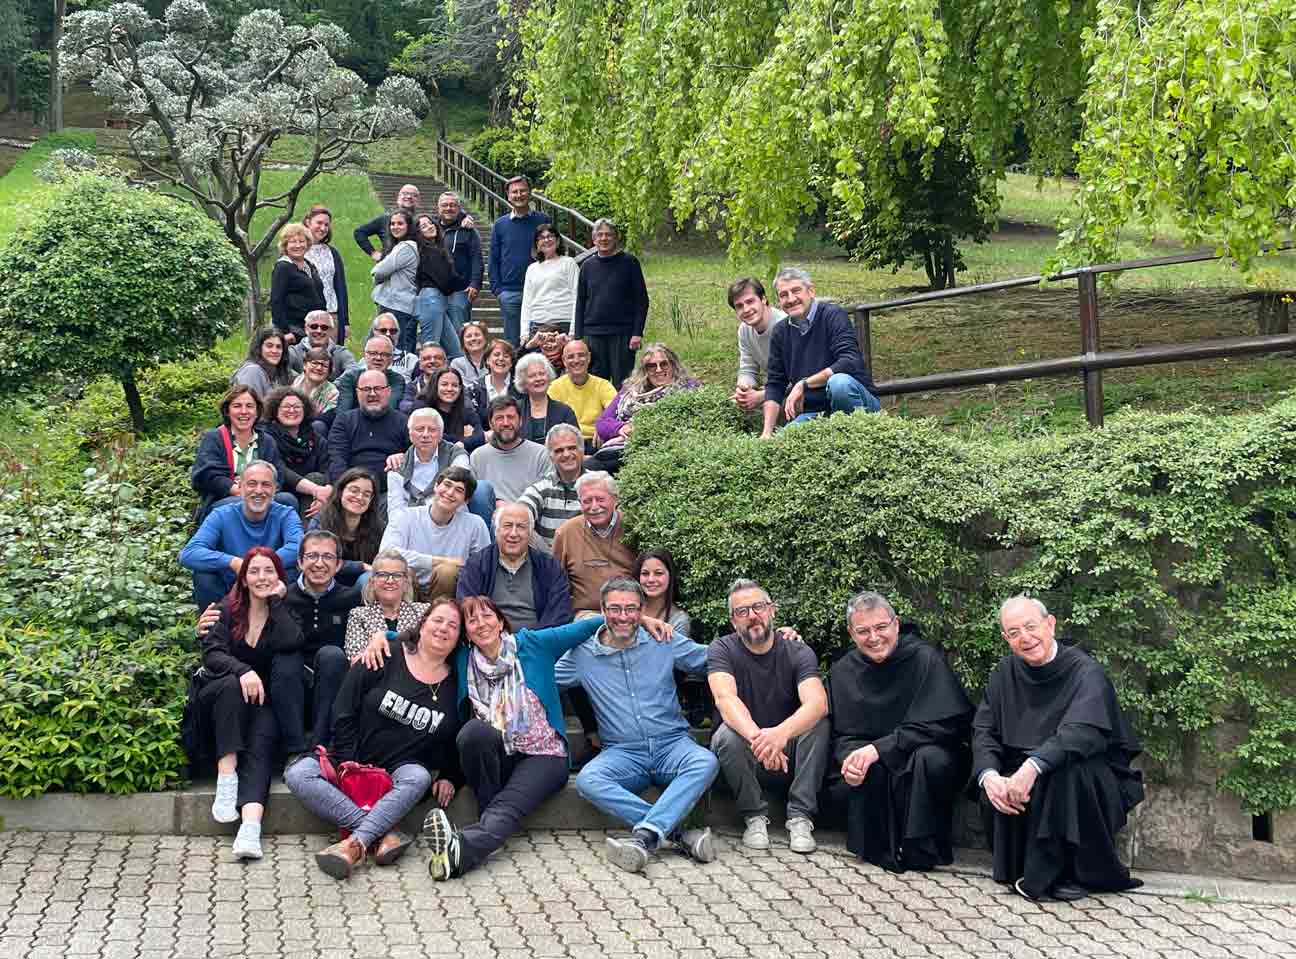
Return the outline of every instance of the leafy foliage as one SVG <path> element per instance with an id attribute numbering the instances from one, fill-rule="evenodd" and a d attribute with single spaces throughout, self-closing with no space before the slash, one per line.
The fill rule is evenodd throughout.
<path id="1" fill-rule="evenodd" d="M 1184 760 L 1194 739 L 1221 754 L 1221 783 L 1255 812 L 1296 806 L 1296 520 L 1296 398 L 1255 415 L 1216 417 L 1198 413 L 1122 415 L 1097 432 L 1008 442 L 953 437 L 931 423 L 888 416 L 833 416 L 761 441 L 749 433 L 722 389 L 711 387 L 667 399 L 640 415 L 621 477 L 624 512 L 635 543 L 669 547 L 682 565 L 683 606 L 711 628 L 723 628 L 725 586 L 736 576 L 750 576 L 768 586 L 786 616 L 829 662 L 845 645 L 843 606 L 857 589 L 878 588 L 947 652 L 970 689 L 977 690 L 1004 649 L 994 622 L 999 601 L 1022 590 L 1039 597 L 1057 614 L 1064 631 L 1106 663 L 1153 756 L 1171 767 Z M 1236 722 L 1240 742 L 1216 741 L 1217 725 Z"/>
<path id="2" fill-rule="evenodd" d="M 0 254 L 0 379 L 12 389 L 56 374 L 84 378 L 107 375 L 119 380 L 126 392 L 136 430 L 145 429 L 134 374 L 163 362 L 196 356 L 235 328 L 246 285 L 240 260 L 213 223 L 192 207 L 107 177 L 82 173 L 58 188 L 47 205 L 13 234 Z M 95 257 L 85 256 L 84 239 L 95 237 Z"/>
<path id="3" fill-rule="evenodd" d="M 479 162 L 507 177 L 520 174 L 528 176 L 534 184 L 539 184 L 548 175 L 549 159 L 530 145 L 525 133 L 509 127 L 487 127 L 474 136 L 466 146 L 466 151 Z"/>
<path id="4" fill-rule="evenodd" d="M 607 218 L 617 223 L 624 222 L 617 209 L 617 192 L 614 185 L 603 175 L 591 172 L 570 173 L 560 179 L 553 180 L 545 186 L 544 193 L 550 199 L 577 211 L 591 220 Z"/>

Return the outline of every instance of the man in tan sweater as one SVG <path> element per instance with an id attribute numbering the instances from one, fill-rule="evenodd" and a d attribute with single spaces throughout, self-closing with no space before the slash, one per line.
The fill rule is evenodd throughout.
<path id="1" fill-rule="evenodd" d="M 573 517 L 559 526 L 553 541 L 553 555 L 566 572 L 571 586 L 573 608 L 578 618 L 582 612 L 595 615 L 600 609 L 600 589 L 612 577 L 630 576 L 637 555 L 623 543 L 623 524 L 618 508 L 618 485 L 606 471 L 585 472 L 576 482 L 576 491 L 582 515 Z"/>

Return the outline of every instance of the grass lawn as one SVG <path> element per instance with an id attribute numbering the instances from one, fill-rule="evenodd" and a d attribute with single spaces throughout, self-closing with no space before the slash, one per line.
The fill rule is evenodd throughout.
<path id="1" fill-rule="evenodd" d="M 27 219 L 34 204 L 51 188 L 34 174 L 46 162 L 53 151 L 60 148 L 94 149 L 94 139 L 82 133 L 66 132 L 39 142 L 29 149 L 17 152 L 13 165 L 0 179 L 0 241 L 8 237 L 17 224 Z"/>

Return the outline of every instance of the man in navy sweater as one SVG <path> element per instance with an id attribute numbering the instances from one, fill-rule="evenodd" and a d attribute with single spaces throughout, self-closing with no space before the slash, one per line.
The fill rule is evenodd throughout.
<path id="1" fill-rule="evenodd" d="M 493 223 L 489 264 L 489 275 L 492 289 L 499 300 L 505 338 L 515 346 L 520 346 L 522 293 L 526 271 L 532 260 L 535 230 L 542 224 L 551 222 L 547 215 L 530 209 L 531 185 L 528 177 L 519 175 L 507 180 L 506 195 L 512 210 Z"/>
<path id="2" fill-rule="evenodd" d="M 649 308 L 649 298 L 639 260 L 620 248 L 621 238 L 618 230 L 610 220 L 603 217 L 594 223 L 592 237 L 597 252 L 582 263 L 579 275 L 572 337 L 585 341 L 591 354 L 590 373 L 608 380 L 617 390 L 634 368 L 634 354 L 641 346 Z"/>
<path id="3" fill-rule="evenodd" d="M 267 546 L 276 550 L 290 579 L 295 575 L 302 528 L 295 508 L 274 501 L 277 485 L 277 474 L 274 466 L 262 460 L 254 460 L 245 467 L 240 482 L 242 493 L 240 502 L 230 502 L 213 509 L 180 553 L 179 563 L 193 572 L 194 600 L 200 610 L 224 596 L 232 585 L 247 551 L 255 546 Z"/>
<path id="4" fill-rule="evenodd" d="M 382 484 L 387 458 L 393 453 L 404 452 L 408 441 L 406 416 L 389 405 L 391 389 L 384 373 L 376 370 L 365 370 L 356 381 L 356 392 L 360 407 L 338 414 L 330 430 L 328 440 L 330 483 L 336 483 L 343 473 L 351 467 L 361 467 L 371 471 L 379 487 L 376 492 L 385 511 L 385 497 Z"/>
<path id="5" fill-rule="evenodd" d="M 815 290 L 809 274 L 799 268 L 783 268 L 775 277 L 774 287 L 780 306 L 788 317 L 771 333 L 769 364 L 763 409 L 763 438 L 772 437 L 781 411 L 790 427 L 830 412 L 879 411 L 880 403 L 868 388 L 872 386 L 851 320 L 843 307 L 815 299 Z"/>

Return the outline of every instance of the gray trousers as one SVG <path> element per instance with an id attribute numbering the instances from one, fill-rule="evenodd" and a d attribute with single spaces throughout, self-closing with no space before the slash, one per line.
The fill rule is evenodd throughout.
<path id="1" fill-rule="evenodd" d="M 403 817 L 417 804 L 432 784 L 432 775 L 423 766 L 413 763 L 403 764 L 391 772 L 393 786 L 367 813 L 324 777 L 317 756 L 307 756 L 300 759 L 285 770 L 284 779 L 290 790 L 308 810 L 323 820 L 349 831 L 369 850 L 398 824 Z"/>
<path id="2" fill-rule="evenodd" d="M 711 747 L 719 760 L 721 775 L 735 796 L 738 809 L 743 817 L 768 816 L 768 803 L 763 794 L 763 786 L 787 791 L 787 819 L 802 817 L 813 820 L 817 812 L 817 798 L 828 765 L 830 724 L 826 717 L 805 733 L 789 742 L 785 750 L 789 767 L 789 773 L 775 773 L 764 768 L 755 758 L 747 741 L 725 724 L 721 724 L 712 736 Z"/>

